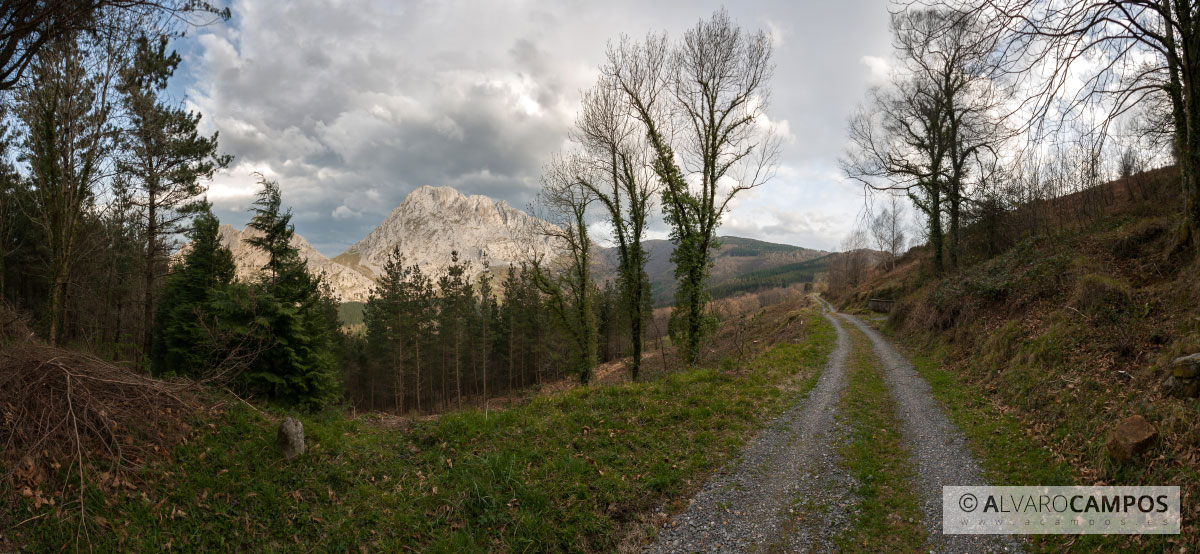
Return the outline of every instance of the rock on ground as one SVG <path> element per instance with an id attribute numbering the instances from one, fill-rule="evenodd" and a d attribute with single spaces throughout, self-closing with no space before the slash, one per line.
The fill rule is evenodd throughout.
<path id="1" fill-rule="evenodd" d="M 293 417 L 287 417 L 280 423 L 277 434 L 277 445 L 282 455 L 289 460 L 301 455 L 305 452 L 305 444 L 303 426 L 299 420 Z"/>

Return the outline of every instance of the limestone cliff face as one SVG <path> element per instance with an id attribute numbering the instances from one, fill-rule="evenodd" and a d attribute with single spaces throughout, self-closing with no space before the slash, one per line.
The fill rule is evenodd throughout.
<path id="1" fill-rule="evenodd" d="M 375 282 L 360 273 L 335 262 L 324 256 L 313 247 L 299 234 L 295 234 L 291 242 L 299 251 L 302 258 L 306 260 L 309 271 L 314 275 L 319 275 L 330 284 L 335 297 L 342 301 L 365 301 Z M 258 279 L 262 268 L 267 262 L 267 253 L 246 243 L 245 239 L 262 234 L 250 228 L 238 230 L 227 224 L 221 224 L 219 231 L 221 242 L 232 252 L 236 267 L 237 279 L 245 281 L 253 281 Z"/>
<path id="2" fill-rule="evenodd" d="M 452 251 L 458 251 L 460 260 L 471 262 L 472 273 L 480 272 L 486 259 L 493 269 L 514 265 L 534 254 L 549 259 L 555 257 L 556 249 L 552 240 L 538 232 L 541 221 L 500 201 L 480 195 L 466 196 L 449 187 L 424 186 L 414 191 L 370 234 L 339 256 L 329 260 L 297 233 L 292 242 L 306 261 L 309 271 L 315 275 L 323 275 L 340 301 L 366 301 L 394 248 L 399 248 L 407 264 L 418 264 L 426 274 L 436 278 L 450 264 Z M 238 230 L 223 224 L 220 228 L 221 242 L 233 252 L 239 280 L 256 281 L 267 260 L 267 255 L 244 240 L 258 233 L 250 229 Z"/>
<path id="3" fill-rule="evenodd" d="M 418 264 L 424 273 L 436 280 L 450 263 L 452 251 L 458 251 L 460 260 L 470 262 L 473 276 L 482 271 L 485 259 L 493 269 L 508 267 L 535 256 L 548 260 L 556 259 L 562 253 L 555 241 L 540 232 L 546 223 L 507 204 L 481 195 L 465 196 L 452 188 L 424 186 L 414 191 L 363 239 L 333 259 L 326 258 L 297 233 L 292 240 L 314 275 L 323 275 L 340 301 L 366 301 L 393 249 L 398 247 L 407 265 Z M 721 237 L 722 248 L 715 253 L 710 284 L 716 286 L 742 274 L 774 268 L 821 257 L 829 252 L 735 237 Z M 244 243 L 254 232 L 221 225 L 221 240 L 233 252 L 239 280 L 256 280 L 266 260 L 265 253 Z M 644 243 L 649 257 L 647 271 L 657 293 L 655 302 L 668 303 L 674 286 L 673 265 L 669 262 L 673 246 L 669 241 L 649 240 Z M 593 271 L 600 280 L 613 276 L 617 257 L 612 248 L 596 248 Z"/>
<path id="4" fill-rule="evenodd" d="M 494 268 L 508 266 L 534 255 L 550 258 L 554 257 L 556 249 L 551 239 L 538 233 L 540 220 L 510 206 L 504 201 L 495 201 L 483 195 L 465 196 L 452 188 L 424 186 L 414 191 L 373 231 L 334 260 L 342 265 L 353 268 L 372 279 L 377 278 L 394 248 L 399 248 L 407 264 L 418 264 L 426 274 L 438 275 L 449 265 L 451 252 L 457 251 L 461 260 L 469 261 L 474 271 L 480 271 L 485 259 Z"/>

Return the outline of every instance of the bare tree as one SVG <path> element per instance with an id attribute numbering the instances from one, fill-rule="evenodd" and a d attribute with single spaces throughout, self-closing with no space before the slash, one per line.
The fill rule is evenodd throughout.
<path id="1" fill-rule="evenodd" d="M 831 262 L 828 281 L 831 292 L 855 288 L 865 279 L 867 271 L 870 269 L 871 255 L 866 249 L 868 244 L 867 232 L 860 226 L 856 226 L 843 240 L 841 244 L 842 252 L 835 255 Z"/>
<path id="2" fill-rule="evenodd" d="M 850 120 L 851 148 L 841 163 L 846 174 L 874 190 L 905 191 L 916 207 L 926 216 L 935 272 L 944 269 L 944 218 L 948 218 L 950 265 L 957 265 L 962 211 L 972 177 L 980 179 L 994 167 L 1000 143 L 1009 136 L 994 116 L 1006 96 L 997 79 L 996 69 L 987 62 L 994 43 L 980 22 L 949 10 L 919 10 L 915 8 L 893 14 L 892 29 L 900 66 L 887 87 L 871 90 L 868 107 L 862 108 Z"/>
<path id="3" fill-rule="evenodd" d="M 557 158 L 546 168 L 539 203 L 544 210 L 540 232 L 555 239 L 563 245 L 568 257 L 556 267 L 547 267 L 544 260 L 533 258 L 532 265 L 534 282 L 541 291 L 549 297 L 549 306 L 572 343 L 571 364 L 582 384 L 587 384 L 597 360 L 598 326 L 593 307 L 594 285 L 591 277 L 592 247 L 587 228 L 587 210 L 596 197 L 589 188 L 580 184 L 589 168 L 577 157 Z"/>
<path id="4" fill-rule="evenodd" d="M 870 232 L 878 249 L 888 255 L 889 270 L 895 269 L 895 262 L 905 245 L 906 237 L 903 229 L 904 221 L 904 211 L 903 204 L 898 201 L 898 195 L 890 193 L 886 195 L 887 203 L 870 221 Z"/>
<path id="5" fill-rule="evenodd" d="M 686 32 L 681 41 L 673 45 L 665 35 L 650 34 L 642 43 L 626 39 L 610 50 L 601 74 L 618 88 L 630 113 L 639 123 L 650 148 L 652 165 L 662 187 L 663 208 L 675 247 L 672 259 L 676 266 L 676 306 L 672 314 L 673 334 L 680 338 L 687 363 L 697 360 L 702 338 L 713 325 L 708 303 L 706 284 L 716 242 L 716 231 L 731 199 L 741 192 L 765 183 L 773 174 L 779 149 L 778 135 L 773 134 L 765 113 L 769 98 L 768 82 L 773 73 L 770 41 L 764 32 L 749 33 L 735 25 L 723 9 Z"/>
<path id="6" fill-rule="evenodd" d="M 106 11 L 122 11 L 144 16 L 161 14 L 188 24 L 198 25 L 217 20 L 227 20 L 230 16 L 229 8 L 219 9 L 208 2 L 197 0 L 7 0 L 0 5 L 0 90 L 10 89 L 19 82 L 23 74 L 43 48 L 57 41 L 70 40 L 83 31 L 94 34 L 122 31 L 107 25 L 102 14 Z"/>
<path id="7" fill-rule="evenodd" d="M 584 93 L 581 114 L 577 122 L 574 140 L 583 146 L 580 171 L 575 177 L 604 208 L 607 213 L 618 255 L 618 276 L 631 345 L 630 373 L 633 380 L 638 378 L 644 349 L 645 329 L 650 310 L 650 289 L 649 278 L 645 268 L 648 256 L 641 244 L 659 186 L 651 166 L 651 155 L 637 120 L 631 116 L 617 84 L 603 76 L 592 90 Z"/>
<path id="8" fill-rule="evenodd" d="M 1147 101 L 1167 105 L 1174 134 L 1175 150 L 1181 173 L 1185 214 L 1179 244 L 1200 248 L 1200 99 L 1196 83 L 1200 82 L 1200 7 L 1192 0 L 1113 0 L 1063 3 L 1052 0 L 947 0 L 941 1 L 973 17 L 989 19 L 991 35 L 998 38 L 993 62 L 1009 74 L 1020 77 L 1024 89 L 1031 91 L 1021 106 L 1028 111 L 1027 128 L 1041 132 L 1048 127 L 1101 114 L 1090 123 L 1100 136 L 1107 135 L 1110 125 L 1122 115 Z"/>

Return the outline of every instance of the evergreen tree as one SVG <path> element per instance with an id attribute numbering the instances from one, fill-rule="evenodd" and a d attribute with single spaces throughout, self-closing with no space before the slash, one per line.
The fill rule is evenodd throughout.
<path id="1" fill-rule="evenodd" d="M 187 218 L 203 205 L 198 199 L 205 191 L 199 179 L 210 179 L 216 169 L 227 166 L 232 158 L 217 154 L 217 134 L 206 137 L 197 132 L 201 115 L 163 103 L 161 96 L 181 60 L 175 51 L 167 52 L 167 36 L 151 40 L 143 35 L 138 41 L 131 65 L 121 73 L 121 81 L 118 88 L 131 125 L 123 137 L 128 156 L 117 163 L 121 177 L 118 192 L 127 198 L 128 202 L 139 209 L 144 240 L 143 280 L 144 350 L 149 350 L 152 332 L 149 322 L 153 313 L 155 282 L 164 269 L 170 246 L 166 240 L 178 234 Z"/>
<path id="2" fill-rule="evenodd" d="M 5 299 L 7 259 L 16 249 L 15 240 L 18 217 L 18 203 L 24 188 L 21 177 L 9 161 L 12 138 L 7 121 L 9 114 L 7 98 L 2 98 L 0 102 L 0 303 Z"/>
<path id="3" fill-rule="evenodd" d="M 251 390 L 264 392 L 273 398 L 312 408 L 319 407 L 331 400 L 337 391 L 329 327 L 322 305 L 319 279 L 310 275 L 298 249 L 290 243 L 294 235 L 290 210 L 282 211 L 280 190 L 277 183 L 261 178 L 262 188 L 255 203 L 254 215 L 247 226 L 262 234 L 245 240 L 268 254 L 268 260 L 264 267 L 267 276 L 257 287 L 256 318 L 265 323 L 268 340 L 253 366 L 244 376 L 246 384 Z"/>
<path id="4" fill-rule="evenodd" d="M 479 298 L 477 324 L 478 332 L 473 336 L 477 339 L 479 363 L 482 375 L 481 379 L 482 395 L 485 399 L 489 397 L 489 375 L 488 371 L 493 353 L 493 329 L 499 324 L 495 317 L 498 312 L 490 271 L 490 267 L 485 259 L 483 271 L 478 281 L 478 290 Z"/>
<path id="5" fill-rule="evenodd" d="M 168 277 L 164 285 L 154 327 L 157 331 L 151 354 L 152 371 L 156 374 L 174 374 L 198 377 L 213 369 L 227 349 L 228 345 L 215 344 L 217 324 L 213 306 L 214 297 L 232 284 L 235 273 L 235 266 L 231 252 L 220 243 L 218 218 L 207 208 L 195 218 L 189 234 L 190 247 L 178 269 Z"/>
<path id="6" fill-rule="evenodd" d="M 67 290 L 80 257 L 85 236 L 81 231 L 94 201 L 97 181 L 103 177 L 103 166 L 111 150 L 112 127 L 109 122 L 109 107 L 103 93 L 104 83 L 89 67 L 89 51 L 72 37 L 58 42 L 42 50 L 31 68 L 32 77 L 39 85 L 20 91 L 17 112 L 26 129 L 25 158 L 29 165 L 32 183 L 34 216 L 30 219 L 41 234 L 45 261 L 45 273 L 49 286 L 47 318 L 49 343 L 56 344 L 62 340 L 65 321 Z"/>
<path id="7" fill-rule="evenodd" d="M 374 289 L 364 309 L 364 320 L 367 336 L 367 342 L 373 361 L 380 370 L 370 384 L 370 402 L 374 409 L 376 401 L 375 383 L 390 385 L 392 407 L 396 413 L 403 412 L 405 389 L 404 385 L 407 362 L 406 344 L 414 332 L 414 321 L 418 315 L 414 313 L 410 282 L 412 268 L 406 267 L 402 256 L 396 247 L 385 263 L 378 287 Z"/>
<path id="8" fill-rule="evenodd" d="M 444 401 L 448 400 L 449 375 L 453 374 L 456 403 L 461 406 L 463 393 L 462 385 L 463 369 L 464 335 L 468 328 L 467 316 L 469 303 L 474 294 L 467 276 L 470 269 L 469 262 L 460 261 L 458 251 L 452 251 L 450 264 L 438 281 L 441 299 L 439 334 L 442 340 L 443 359 L 443 369 L 442 376 Z"/>

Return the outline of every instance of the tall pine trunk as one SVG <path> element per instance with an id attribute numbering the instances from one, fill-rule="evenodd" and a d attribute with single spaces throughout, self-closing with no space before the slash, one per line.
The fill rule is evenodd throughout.
<path id="1" fill-rule="evenodd" d="M 156 235 L 158 231 L 157 222 L 157 209 L 154 187 L 150 187 L 147 206 L 147 239 L 145 259 L 143 323 L 142 359 L 146 359 L 150 354 L 153 338 L 153 290 L 155 265 Z"/>

